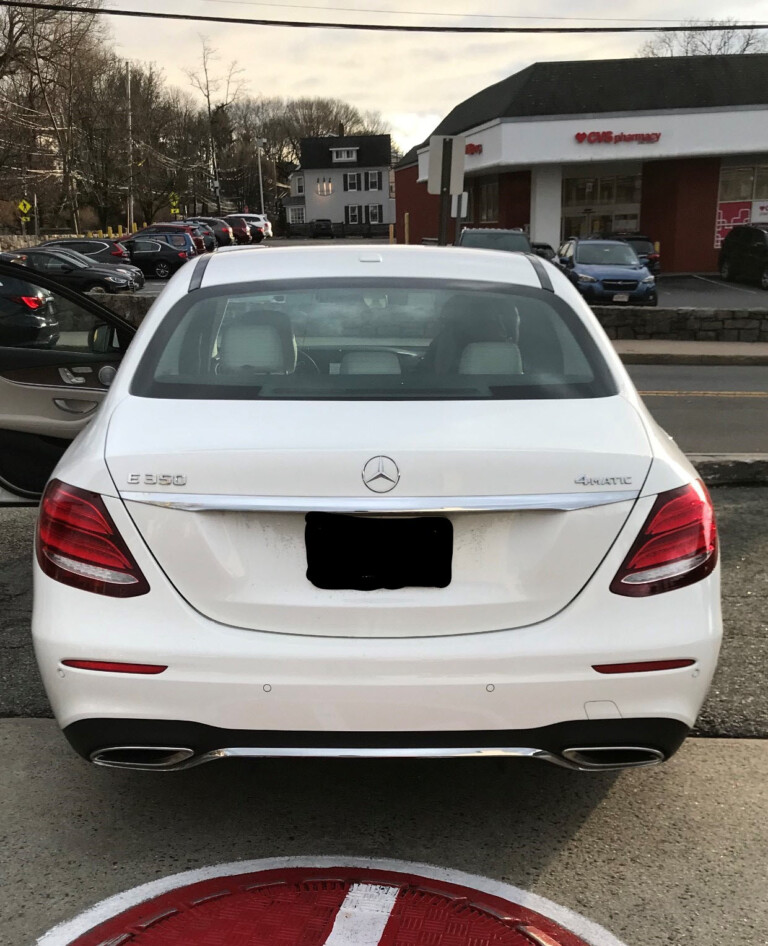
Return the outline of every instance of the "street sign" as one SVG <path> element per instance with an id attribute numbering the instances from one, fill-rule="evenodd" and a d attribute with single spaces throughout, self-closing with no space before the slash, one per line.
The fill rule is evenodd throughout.
<path id="1" fill-rule="evenodd" d="M 430 141 L 427 190 L 431 194 L 440 194 L 441 186 L 443 143 L 448 136 L 431 136 Z M 464 136 L 456 136 L 452 139 L 451 169 L 449 191 L 451 195 L 463 193 L 464 187 L 465 141 Z"/>
<path id="2" fill-rule="evenodd" d="M 27 223 L 31 221 L 31 218 L 28 216 L 21 216 L 20 221 L 23 223 Z"/>
<path id="3" fill-rule="evenodd" d="M 176 206 L 171 206 L 170 209 L 170 213 L 173 215 L 180 215 L 180 208 Z"/>
<path id="4" fill-rule="evenodd" d="M 460 194 L 452 196 L 451 211 L 451 216 L 454 218 L 466 218 L 468 206 L 468 192 L 465 191 Z"/>
<path id="5" fill-rule="evenodd" d="M 26 198 L 22 198 L 18 205 L 18 209 L 21 211 L 22 215 L 27 215 L 32 208 L 32 206 Z"/>

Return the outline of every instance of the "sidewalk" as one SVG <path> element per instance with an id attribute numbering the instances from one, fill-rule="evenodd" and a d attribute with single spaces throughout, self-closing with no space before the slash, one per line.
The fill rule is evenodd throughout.
<path id="1" fill-rule="evenodd" d="M 613 340 L 614 347 L 624 363 L 631 364 L 746 365 L 768 365 L 768 342 L 733 342 L 683 341 L 656 339 L 642 340 L 631 339 L 627 340 Z"/>
<path id="2" fill-rule="evenodd" d="M 219 762 L 175 776 L 111 771 L 87 766 L 72 753 L 52 720 L 13 719 L 0 722 L 1 792 L 0 907 L 2 944 L 30 946 L 46 929 L 127 888 L 178 872 L 236 860 L 278 856 L 397 857 L 457 869 L 512 883 L 549 898 L 607 927 L 628 946 L 667 946 L 689 942 L 701 946 L 764 946 L 768 919 L 765 878 L 768 861 L 768 823 L 765 818 L 768 778 L 768 740 L 690 739 L 666 766 L 615 773 L 573 773 L 531 761 L 499 766 L 495 760 L 401 762 L 268 759 L 258 763 Z"/>

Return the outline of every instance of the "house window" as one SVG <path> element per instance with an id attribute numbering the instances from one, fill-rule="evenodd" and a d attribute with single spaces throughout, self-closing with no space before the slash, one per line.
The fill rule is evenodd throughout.
<path id="1" fill-rule="evenodd" d="M 320 196 L 330 196 L 333 192 L 333 183 L 331 179 L 321 178 L 317 177 L 317 194 Z"/>
<path id="2" fill-rule="evenodd" d="M 498 180 L 490 180 L 492 181 L 482 182 L 477 186 L 477 201 L 479 213 L 479 221 L 483 223 L 488 222 L 498 222 Z"/>
<path id="3" fill-rule="evenodd" d="M 345 172 L 343 176 L 343 186 L 345 191 L 359 191 L 362 189 L 361 184 L 361 172 Z"/>
<path id="4" fill-rule="evenodd" d="M 368 206 L 368 219 L 371 224 L 378 224 L 382 223 L 383 217 L 383 209 L 381 204 L 372 204 Z"/>
<path id="5" fill-rule="evenodd" d="M 304 180 L 303 176 L 300 176 L 295 179 L 296 181 L 296 195 L 300 196 L 304 194 Z"/>
<path id="6" fill-rule="evenodd" d="M 289 223 L 294 224 L 305 224 L 305 207 L 290 207 L 288 209 Z"/>
<path id="7" fill-rule="evenodd" d="M 366 190 L 382 190 L 382 171 L 365 171 L 365 184 Z"/>
<path id="8" fill-rule="evenodd" d="M 333 162 L 348 162 L 357 160 L 357 148 L 350 148 L 348 149 L 331 149 L 332 158 Z"/>
<path id="9" fill-rule="evenodd" d="M 352 225 L 360 224 L 362 221 L 362 211 L 363 209 L 361 205 L 347 205 L 345 208 L 345 223 Z"/>

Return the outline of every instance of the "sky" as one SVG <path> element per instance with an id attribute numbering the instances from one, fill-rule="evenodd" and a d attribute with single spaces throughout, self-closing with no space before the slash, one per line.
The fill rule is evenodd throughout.
<path id="1" fill-rule="evenodd" d="M 158 64 L 171 84 L 192 90 L 185 71 L 199 63 L 202 36 L 207 37 L 219 53 L 218 67 L 223 73 L 232 59 L 245 69 L 246 92 L 255 96 L 317 96 L 341 98 L 360 108 L 380 111 L 391 127 L 394 140 L 404 151 L 424 140 L 453 106 L 485 87 L 537 61 L 633 57 L 648 34 L 566 36 L 412 34 L 187 23 L 107 17 L 118 54 L 127 59 Z M 475 26 L 638 25 L 723 17 L 722 0 L 626 0 L 621 4 L 581 0 L 578 5 L 560 0 L 540 0 L 535 5 L 506 0 L 213 0 L 104 0 L 105 7 L 176 13 L 291 20 Z M 745 22 L 768 22 L 768 0 L 734 0 L 726 15 Z"/>

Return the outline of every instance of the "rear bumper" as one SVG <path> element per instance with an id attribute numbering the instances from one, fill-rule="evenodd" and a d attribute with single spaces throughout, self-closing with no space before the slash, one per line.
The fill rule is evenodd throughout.
<path id="1" fill-rule="evenodd" d="M 169 769 L 182 768 L 221 758 L 294 757 L 416 758 L 421 757 L 504 756 L 537 758 L 574 768 L 591 768 L 590 763 L 580 763 L 569 754 L 575 747 L 586 748 L 636 747 L 649 750 L 647 762 L 632 762 L 627 755 L 624 766 L 617 764 L 619 758 L 606 755 L 604 764 L 595 764 L 594 768 L 629 767 L 666 760 L 676 752 L 688 733 L 688 727 L 678 720 L 657 718 L 566 721 L 536 729 L 429 732 L 327 732 L 223 729 L 187 721 L 169 720 L 92 718 L 78 721 L 65 728 L 64 733 L 73 748 L 83 758 L 116 767 Z M 134 747 L 187 750 L 186 759 L 177 755 L 157 756 L 157 763 L 141 764 L 137 755 L 134 764 L 117 764 L 120 758 L 116 753 L 110 763 L 110 747 Z"/>

